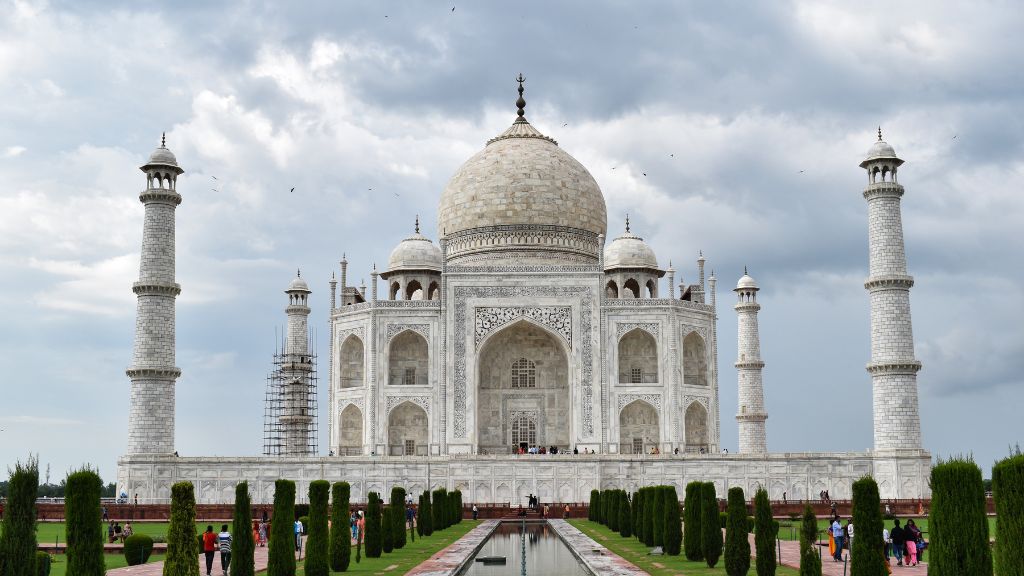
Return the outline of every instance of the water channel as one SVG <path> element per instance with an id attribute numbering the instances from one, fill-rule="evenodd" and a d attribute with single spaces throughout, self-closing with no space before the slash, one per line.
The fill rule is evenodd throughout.
<path id="1" fill-rule="evenodd" d="M 584 576 L 592 574 L 577 559 L 562 540 L 547 523 L 525 523 L 503 522 L 484 543 L 462 576 Z M 505 557 L 505 563 L 485 563 L 476 560 L 484 558 L 498 558 Z"/>

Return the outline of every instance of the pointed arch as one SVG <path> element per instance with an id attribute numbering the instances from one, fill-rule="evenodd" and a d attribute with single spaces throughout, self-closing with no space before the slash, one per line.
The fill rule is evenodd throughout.
<path id="1" fill-rule="evenodd" d="M 619 299 L 619 290 L 617 285 L 614 280 L 609 280 L 606 285 L 606 297 L 610 299 Z"/>
<path id="2" fill-rule="evenodd" d="M 424 291 L 421 283 L 417 280 L 413 280 L 408 282 L 405 289 L 405 300 L 422 300 Z"/>
<path id="3" fill-rule="evenodd" d="M 364 346 L 362 340 L 357 336 L 353 334 L 348 336 L 344 341 L 340 349 L 340 388 L 347 388 L 361 387 L 364 383 L 364 368 L 365 364 L 364 353 Z"/>
<path id="4" fill-rule="evenodd" d="M 692 401 L 685 410 L 684 419 L 686 450 L 688 452 L 705 452 L 709 450 L 708 412 L 700 401 Z"/>
<path id="5" fill-rule="evenodd" d="M 440 288 L 438 282 L 434 281 L 429 284 L 428 292 L 427 290 L 428 300 L 435 301 L 440 299 Z"/>
<path id="6" fill-rule="evenodd" d="M 339 418 L 338 431 L 338 439 L 339 455 L 348 456 L 361 455 L 363 444 L 363 422 L 362 411 L 353 403 L 349 403 L 340 413 Z"/>
<path id="7" fill-rule="evenodd" d="M 622 298 L 634 298 L 632 299 L 640 298 L 641 292 L 639 284 L 635 278 L 630 278 L 623 284 L 623 288 L 621 294 Z"/>
<path id="8" fill-rule="evenodd" d="M 627 454 L 647 454 L 660 443 L 660 429 L 658 413 L 654 406 L 643 400 L 637 399 L 623 407 L 619 414 L 619 433 L 620 453 Z"/>
<path id="9" fill-rule="evenodd" d="M 388 415 L 388 435 L 389 455 L 398 456 L 426 455 L 428 446 L 428 416 L 424 408 L 410 401 L 404 401 L 393 408 Z"/>
<path id="10" fill-rule="evenodd" d="M 618 368 L 619 382 L 632 384 L 651 383 L 658 383 L 658 359 L 657 340 L 648 332 L 640 328 L 635 328 L 621 337 L 618 344 Z"/>
<path id="11" fill-rule="evenodd" d="M 647 291 L 647 298 L 657 298 L 657 284 L 653 279 L 649 279 L 645 284 Z"/>
<path id="12" fill-rule="evenodd" d="M 388 364 L 389 368 L 388 385 L 429 385 L 429 347 L 426 338 L 414 330 L 404 330 L 391 339 L 388 346 Z"/>
<path id="13" fill-rule="evenodd" d="M 389 300 L 396 300 L 401 291 L 401 285 L 397 280 L 391 283 L 389 290 Z"/>
<path id="14" fill-rule="evenodd" d="M 709 386 L 708 370 L 707 349 L 704 339 L 696 332 L 691 332 L 683 339 L 683 377 L 684 385 L 695 386 Z"/>

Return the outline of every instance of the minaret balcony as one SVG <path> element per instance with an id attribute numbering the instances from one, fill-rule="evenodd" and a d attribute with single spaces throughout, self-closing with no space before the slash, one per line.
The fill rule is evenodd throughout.
<path id="1" fill-rule="evenodd" d="M 877 182 L 869 184 L 863 191 L 863 197 L 867 200 L 884 197 L 899 198 L 903 196 L 904 192 L 903 186 L 895 182 L 888 181 L 884 182 Z"/>
<path id="2" fill-rule="evenodd" d="M 913 375 L 922 369 L 922 363 L 914 359 L 907 359 L 905 360 L 895 360 L 872 362 L 866 365 L 867 371 L 872 375 L 887 375 L 892 374 Z"/>
<path id="3" fill-rule="evenodd" d="M 738 361 L 733 365 L 739 369 L 763 369 L 765 365 L 764 361 L 758 360 L 749 360 L 745 361 Z"/>
<path id="4" fill-rule="evenodd" d="M 914 280 L 912 276 L 906 275 L 882 275 L 878 276 L 873 276 L 867 279 L 864 284 L 865 289 L 869 290 L 880 289 L 910 289 L 914 284 Z"/>
<path id="5" fill-rule="evenodd" d="M 162 188 L 151 188 L 141 192 L 139 198 L 141 203 L 164 203 L 176 206 L 181 204 L 182 198 L 180 194 L 173 190 Z"/>
<path id="6" fill-rule="evenodd" d="M 150 281 L 141 281 L 133 283 L 132 290 L 137 295 L 150 295 L 177 296 L 181 293 L 181 286 L 177 283 L 170 283 Z"/>

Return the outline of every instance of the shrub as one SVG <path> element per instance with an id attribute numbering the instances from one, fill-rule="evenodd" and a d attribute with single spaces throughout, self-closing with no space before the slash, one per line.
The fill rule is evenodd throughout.
<path id="1" fill-rule="evenodd" d="M 621 491 L 617 490 L 611 490 L 608 506 L 607 525 L 610 530 L 614 532 L 618 532 L 620 515 L 619 514 Z"/>
<path id="2" fill-rule="evenodd" d="M 127 565 L 131 566 L 145 564 L 150 559 L 154 544 L 153 540 L 150 536 L 143 534 L 134 534 L 125 539 L 123 548 L 123 552 Z"/>
<path id="3" fill-rule="evenodd" d="M 236 484 L 233 520 L 234 533 L 232 537 L 232 549 L 231 576 L 254 576 L 254 562 L 255 544 L 252 531 L 252 509 L 247 480 Z"/>
<path id="4" fill-rule="evenodd" d="M 303 535 L 307 535 L 309 530 L 309 516 L 299 516 L 296 520 L 301 523 L 302 526 L 301 530 Z"/>
<path id="5" fill-rule="evenodd" d="M 643 528 L 643 541 L 645 545 L 650 547 L 655 545 L 654 530 L 655 518 L 654 514 L 655 502 L 653 487 L 645 487 L 644 505 Z"/>
<path id="6" fill-rule="evenodd" d="M 392 487 L 390 498 L 390 506 L 395 510 L 392 515 L 390 528 L 392 532 L 393 548 L 400 549 L 404 547 L 406 543 L 405 520 L 405 506 L 406 492 L 403 487 Z"/>
<path id="7" fill-rule="evenodd" d="M 702 544 L 702 532 L 700 528 L 702 493 L 702 484 L 698 481 L 694 481 L 687 484 L 686 488 L 684 508 L 684 550 L 686 558 L 691 561 L 698 561 L 703 559 Z"/>
<path id="8" fill-rule="evenodd" d="M 350 519 L 351 515 L 350 502 L 350 485 L 346 482 L 333 483 L 332 490 L 331 531 L 330 538 L 330 560 L 331 570 L 341 572 L 347 571 L 351 557 L 351 536 Z"/>
<path id="9" fill-rule="evenodd" d="M 296 503 L 294 511 L 294 516 L 293 520 L 297 520 L 304 516 L 309 516 L 310 512 L 310 504 L 302 504 Z"/>
<path id="10" fill-rule="evenodd" d="M 653 513 L 653 530 L 654 546 L 664 546 L 665 511 L 664 500 L 664 487 L 660 486 L 652 487 L 652 497 L 654 502 Z"/>
<path id="11" fill-rule="evenodd" d="M 701 512 L 702 550 L 705 561 L 710 568 L 714 568 L 721 556 L 723 544 L 721 529 L 716 521 L 718 514 L 718 507 L 715 486 L 710 482 L 704 482 L 701 489 Z"/>
<path id="12" fill-rule="evenodd" d="M 808 503 L 805 508 L 800 533 L 800 576 L 822 576 L 822 570 L 821 559 L 816 545 L 817 535 L 817 521 L 812 508 Z"/>
<path id="13" fill-rule="evenodd" d="M 394 548 L 394 534 L 393 529 L 394 521 L 393 521 L 395 509 L 391 506 L 383 507 L 382 514 L 381 548 L 384 553 L 391 553 Z"/>
<path id="14" fill-rule="evenodd" d="M 101 516 L 101 505 L 102 481 L 97 472 L 87 467 L 68 475 L 66 482 L 65 501 L 66 541 L 66 572 L 83 576 L 102 576 L 105 572 L 105 564 L 103 554 L 103 526 L 95 520 Z"/>
<path id="15" fill-rule="evenodd" d="M 634 535 L 640 542 L 644 542 L 643 531 L 646 490 L 644 488 L 640 488 L 635 494 L 634 500 L 632 505 L 635 518 L 634 523 Z"/>
<path id="16" fill-rule="evenodd" d="M 461 523 L 463 515 L 463 507 L 462 494 L 460 490 L 456 489 L 453 493 L 454 497 L 453 502 L 454 503 L 453 510 L 454 516 L 453 520 L 453 524 Z"/>
<path id="17" fill-rule="evenodd" d="M 163 576 L 199 576 L 199 568 L 197 560 L 200 548 L 198 544 L 199 535 L 196 530 L 194 489 L 191 482 L 185 481 L 173 484 L 171 491 L 171 510 L 167 536 L 168 543 L 163 572 Z"/>
<path id="18" fill-rule="evenodd" d="M 17 462 L 10 476 L 8 490 L 0 532 L 3 536 L 2 540 L 5 574 L 12 576 L 19 576 L 23 574 L 34 574 L 37 544 L 36 531 L 36 510 L 35 503 L 38 487 L 38 458 L 30 457 L 25 464 Z"/>
<path id="19" fill-rule="evenodd" d="M 733 487 L 728 490 L 727 520 L 724 555 L 726 573 L 730 576 L 744 576 L 748 573 L 750 564 L 750 547 L 748 537 L 749 532 L 743 488 Z"/>
<path id="20" fill-rule="evenodd" d="M 588 520 L 593 521 L 597 521 L 597 514 L 596 514 L 600 499 L 600 492 L 597 490 L 591 490 L 590 495 L 590 499 L 588 509 Z"/>
<path id="21" fill-rule="evenodd" d="M 756 572 L 758 576 L 774 576 L 776 572 L 776 554 L 775 537 L 778 531 L 778 522 L 773 520 L 770 503 L 767 491 L 763 488 L 756 491 L 754 500 L 755 514 L 754 525 L 756 556 Z"/>
<path id="22" fill-rule="evenodd" d="M 638 537 L 637 533 L 639 529 L 638 523 L 639 521 L 638 509 L 639 501 L 639 492 L 633 492 L 630 501 L 630 530 L 633 537 Z"/>
<path id="23" fill-rule="evenodd" d="M 329 570 L 328 501 L 329 497 L 330 483 L 325 480 L 316 480 L 309 483 L 309 505 L 310 513 L 308 521 L 303 523 L 309 536 L 306 546 L 306 558 L 304 566 L 306 576 L 328 576 Z"/>
<path id="24" fill-rule="evenodd" d="M 421 503 L 418 512 L 418 524 L 422 527 L 421 536 L 430 536 L 433 532 L 433 517 L 431 495 L 430 491 L 424 491 L 421 498 Z"/>
<path id="25" fill-rule="evenodd" d="M 296 571 L 294 526 L 296 486 L 294 482 L 286 479 L 278 479 L 275 483 L 273 510 L 271 521 L 271 531 L 269 542 L 268 575 L 273 576 L 281 576 L 294 575 Z M 195 564 L 194 554 L 191 561 Z"/>
<path id="26" fill-rule="evenodd" d="M 877 484 L 872 477 L 866 476 L 853 483 L 852 489 L 853 503 L 852 522 L 856 529 L 856 537 L 852 539 L 850 556 L 851 576 L 885 576 L 888 572 L 884 555 L 880 552 L 883 550 L 882 537 L 883 523 L 881 515 L 881 508 Z"/>
<path id="27" fill-rule="evenodd" d="M 41 551 L 35 551 L 35 576 L 49 576 L 51 569 L 51 557 L 48 553 Z"/>
<path id="28" fill-rule="evenodd" d="M 630 501 L 624 492 L 620 498 L 619 509 L 619 519 L 618 523 L 620 536 L 627 538 L 632 535 L 632 519 Z"/>
<path id="29" fill-rule="evenodd" d="M 381 502 L 376 492 L 370 492 L 368 495 L 368 503 L 365 515 L 365 552 L 367 558 L 377 558 L 381 556 L 383 542 L 382 527 L 382 517 Z"/>
<path id="30" fill-rule="evenodd" d="M 997 462 L 992 469 L 992 489 L 996 507 L 996 530 L 995 565 L 997 574 L 1024 574 L 1024 499 L 1024 457 L 1018 453 Z"/>
<path id="31" fill-rule="evenodd" d="M 433 525 L 434 530 L 442 530 L 447 527 L 446 520 L 446 503 L 447 491 L 443 488 L 435 489 L 432 495 L 431 506 Z"/>
<path id="32" fill-rule="evenodd" d="M 677 556 L 680 554 L 682 541 L 682 530 L 678 496 L 674 486 L 666 486 L 664 490 L 664 526 L 665 554 L 672 556 Z"/>
<path id="33" fill-rule="evenodd" d="M 991 549 L 988 544 L 989 539 L 983 479 L 979 467 L 970 459 L 955 459 L 938 463 L 931 471 L 930 484 L 932 491 L 932 502 L 930 516 L 930 554 L 929 572 L 936 575 L 992 576 L 993 572 Z M 860 535 L 859 529 L 854 540 L 855 544 Z"/>

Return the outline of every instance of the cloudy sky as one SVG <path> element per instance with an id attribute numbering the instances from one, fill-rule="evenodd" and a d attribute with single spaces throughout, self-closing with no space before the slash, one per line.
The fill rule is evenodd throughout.
<path id="1" fill-rule="evenodd" d="M 730 290 L 746 264 L 762 286 L 761 327 L 770 450 L 864 450 L 872 445 L 868 329 L 866 207 L 860 163 L 879 126 L 902 158 L 903 210 L 910 271 L 918 281 L 912 292 L 924 443 L 936 455 L 971 453 L 986 468 L 1024 435 L 1018 410 L 1024 403 L 1024 300 L 1020 226 L 1024 219 L 1024 66 L 1021 61 L 1024 11 L 1014 2 L 776 2 L 752 3 L 606 2 L 510 3 L 366 2 L 276 3 L 0 1 L 0 356 L 3 368 L 0 414 L 0 466 L 37 451 L 58 479 L 70 466 L 91 462 L 110 480 L 126 443 L 128 378 L 143 209 L 137 198 L 146 181 L 139 169 L 164 132 L 186 173 L 178 182 L 184 201 L 178 210 L 178 332 L 177 447 L 182 455 L 255 454 L 261 450 L 263 388 L 286 300 L 282 291 L 299 266 L 313 288 L 313 323 L 320 332 L 320 357 L 326 358 L 327 283 L 344 251 L 357 283 L 411 231 L 416 213 L 435 240 L 439 192 L 459 165 L 514 120 L 515 74 L 527 76 L 527 118 L 591 170 L 607 198 L 610 235 L 620 234 L 626 212 L 660 258 L 693 281 L 699 249 L 718 274 L 722 444 L 736 448 L 735 320 Z"/>

